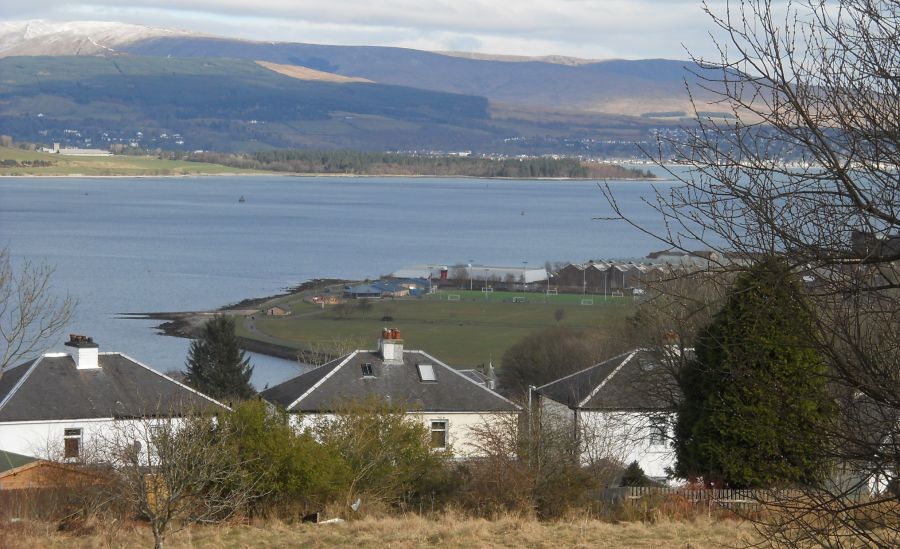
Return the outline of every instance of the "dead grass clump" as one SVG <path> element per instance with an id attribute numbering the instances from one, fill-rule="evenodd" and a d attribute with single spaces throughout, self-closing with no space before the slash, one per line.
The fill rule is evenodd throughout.
<path id="1" fill-rule="evenodd" d="M 751 525 L 745 522 L 708 520 L 704 518 L 683 522 L 660 519 L 654 523 L 638 522 L 607 523 L 587 516 L 567 515 L 566 519 L 546 521 L 515 515 L 499 516 L 492 520 L 468 517 L 457 510 L 425 516 L 412 514 L 380 517 L 368 516 L 344 523 L 322 524 L 287 522 L 276 520 L 257 520 L 249 524 L 224 524 L 192 527 L 168 536 L 166 546 L 172 548 L 215 548 L 278 547 L 408 549 L 421 547 L 494 549 L 519 547 L 552 548 L 563 547 L 609 549 L 622 547 L 656 549 L 663 547 L 704 549 L 759 541 Z M 51 527 L 32 525 L 21 527 L 12 536 L 0 527 L 0 547 L 30 547 L 75 549 L 150 546 L 153 538 L 145 524 L 140 524 L 135 528 L 120 527 L 107 538 L 98 523 L 98 532 L 83 536 L 60 534 Z"/>

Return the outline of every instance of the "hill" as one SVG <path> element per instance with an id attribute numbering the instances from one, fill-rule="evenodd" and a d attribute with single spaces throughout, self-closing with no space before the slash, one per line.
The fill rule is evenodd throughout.
<path id="1" fill-rule="evenodd" d="M 618 157 L 643 156 L 636 143 L 652 142 L 656 133 L 679 131 L 691 110 L 683 84 L 697 79 L 685 62 L 674 60 L 585 60 L 552 56 L 540 58 L 430 52 L 401 48 L 252 42 L 142 26 L 92 22 L 52 23 L 35 21 L 0 23 L 0 102 L 0 131 L 22 141 L 57 142 L 85 147 L 121 144 L 175 150 L 255 151 L 275 148 L 474 152 L 515 155 L 555 154 Z M 701 104 L 710 98 L 701 89 L 693 98 Z"/>
<path id="2" fill-rule="evenodd" d="M 685 80 L 696 81 L 686 61 L 657 59 L 651 60 L 610 60 L 583 63 L 472 57 L 391 47 L 339 46 L 292 43 L 266 43 L 206 37 L 150 37 L 122 46 L 122 51 L 143 55 L 182 57 L 222 57 L 270 62 L 298 66 L 349 77 L 363 78 L 381 83 L 415 87 L 430 90 L 484 96 L 494 103 L 527 108 L 578 110 L 591 112 L 635 116 L 656 112 L 690 112 L 691 107 L 684 89 Z M 701 102 L 711 97 L 699 92 L 697 99 Z"/>
<path id="3" fill-rule="evenodd" d="M 492 136 L 487 102 L 484 98 L 372 83 L 340 83 L 317 80 L 302 80 L 283 75 L 249 61 L 221 59 L 178 59 L 129 57 L 9 57 L 0 59 L 0 101 L 5 106 L 0 114 L 0 133 L 16 136 L 16 140 L 50 141 L 102 147 L 137 142 L 146 147 L 230 150 L 309 147 L 377 149 L 425 146 L 457 147 Z"/>

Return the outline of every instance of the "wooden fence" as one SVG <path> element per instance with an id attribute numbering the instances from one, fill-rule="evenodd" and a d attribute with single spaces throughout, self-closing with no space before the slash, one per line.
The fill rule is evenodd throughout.
<path id="1" fill-rule="evenodd" d="M 718 509 L 726 509 L 737 512 L 746 511 L 752 511 L 767 503 L 799 498 L 803 497 L 803 492 L 798 490 L 767 490 L 733 489 L 677 488 L 655 487 L 615 487 L 605 489 L 601 495 L 601 499 L 608 502 L 623 503 L 635 502 L 640 499 L 655 496 L 669 496 L 682 498 L 696 506 L 705 508 L 709 510 Z"/>

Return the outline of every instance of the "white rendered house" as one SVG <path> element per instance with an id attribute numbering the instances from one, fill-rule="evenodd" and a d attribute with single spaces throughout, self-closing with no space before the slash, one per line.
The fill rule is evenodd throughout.
<path id="1" fill-rule="evenodd" d="M 666 481 L 666 469 L 674 465 L 675 458 L 671 443 L 675 419 L 674 406 L 679 394 L 670 366 L 650 351 L 638 349 L 615 357 L 535 389 L 540 403 L 541 421 L 560 422 L 569 426 L 578 438 L 582 461 L 585 465 L 602 460 L 616 461 L 624 466 L 636 460 L 649 478 L 659 481 Z"/>
<path id="2" fill-rule="evenodd" d="M 302 429 L 319 419 L 329 416 L 351 402 L 359 402 L 373 397 L 406 405 L 410 416 L 420 419 L 430 431 L 433 448 L 451 448 L 455 457 L 474 457 L 479 454 L 473 444 L 472 429 L 516 417 L 520 412 L 520 408 L 473 377 L 451 367 L 423 351 L 405 349 L 398 330 L 384 330 L 376 350 L 357 350 L 292 379 L 263 391 L 260 395 L 270 402 L 283 406 L 294 418 L 294 424 Z"/>
<path id="3" fill-rule="evenodd" d="M 195 413 L 213 408 L 224 409 L 224 405 L 123 354 L 114 352 L 99 352 L 99 346 L 89 337 L 72 335 L 65 345 L 73 349 L 75 353 L 47 353 L 36 359 L 5 370 L 0 378 L 0 450 L 44 458 L 78 461 L 103 457 L 89 454 L 104 439 L 108 439 L 117 432 L 134 431 L 136 425 L 178 421 L 186 414 Z"/>

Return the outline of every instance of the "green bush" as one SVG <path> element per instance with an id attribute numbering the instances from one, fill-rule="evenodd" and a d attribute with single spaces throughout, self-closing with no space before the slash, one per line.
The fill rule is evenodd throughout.
<path id="1" fill-rule="evenodd" d="M 350 480 L 346 493 L 346 500 L 348 504 L 358 496 L 400 506 L 418 503 L 418 498 L 430 495 L 442 485 L 444 461 L 451 455 L 449 449 L 437 450 L 431 448 L 429 431 L 421 421 L 407 415 L 405 406 L 393 405 L 374 397 L 365 401 L 349 403 L 330 418 L 319 421 L 314 428 L 315 437 L 341 456 L 349 468 Z"/>
<path id="2" fill-rule="evenodd" d="M 320 509 L 346 492 L 350 482 L 350 467 L 334 446 L 318 443 L 310 433 L 298 433 L 290 424 L 287 414 L 261 401 L 248 401 L 238 404 L 232 411 L 221 418 L 221 428 L 229 439 L 232 450 L 248 470 L 249 477 L 253 479 L 255 496 L 253 507 L 256 512 L 267 514 L 278 508 L 283 515 L 286 510 L 293 509 L 303 513 Z"/>

